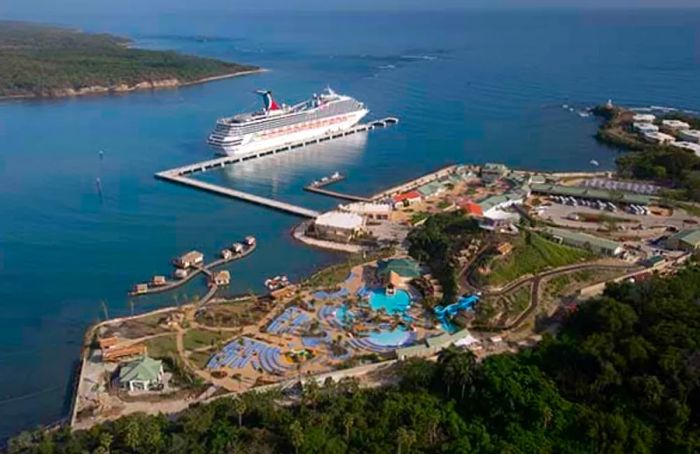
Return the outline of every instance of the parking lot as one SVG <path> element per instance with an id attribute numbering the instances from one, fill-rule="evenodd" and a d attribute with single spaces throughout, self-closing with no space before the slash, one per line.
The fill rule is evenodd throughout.
<path id="1" fill-rule="evenodd" d="M 624 207 L 608 203 L 576 199 L 576 205 L 571 204 L 571 198 L 545 198 L 543 203 L 533 210 L 537 216 L 561 226 L 580 229 L 594 230 L 609 230 L 612 224 L 618 232 L 625 232 L 626 235 L 644 237 L 658 235 L 666 231 L 675 231 L 695 227 L 700 220 L 679 209 L 673 210 L 649 208 L 639 206 L 635 208 Z M 662 212 L 668 212 L 667 216 L 655 214 L 651 211 Z"/>

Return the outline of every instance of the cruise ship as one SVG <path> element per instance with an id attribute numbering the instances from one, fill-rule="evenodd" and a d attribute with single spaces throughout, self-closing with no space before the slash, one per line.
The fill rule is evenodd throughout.
<path id="1" fill-rule="evenodd" d="M 276 102 L 271 91 L 259 90 L 255 92 L 262 97 L 264 105 L 262 110 L 254 113 L 244 113 L 217 120 L 216 126 L 207 141 L 219 154 L 230 155 L 246 154 L 322 136 L 351 128 L 359 122 L 369 111 L 363 104 L 351 97 L 339 94 L 328 88 L 324 92 L 300 103 L 290 106 Z"/>

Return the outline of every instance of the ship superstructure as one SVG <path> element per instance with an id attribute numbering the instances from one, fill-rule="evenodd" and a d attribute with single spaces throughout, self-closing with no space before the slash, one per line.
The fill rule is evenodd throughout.
<path id="1" fill-rule="evenodd" d="M 270 91 L 260 90 L 256 92 L 262 97 L 264 105 L 262 110 L 254 113 L 244 113 L 217 120 L 216 127 L 209 137 L 208 142 L 219 154 L 235 155 L 255 152 L 289 143 L 294 143 L 348 129 L 357 124 L 369 112 L 365 105 L 351 97 L 339 94 L 329 88 L 319 95 L 314 94 L 312 98 L 297 104 L 290 106 L 276 102 Z"/>

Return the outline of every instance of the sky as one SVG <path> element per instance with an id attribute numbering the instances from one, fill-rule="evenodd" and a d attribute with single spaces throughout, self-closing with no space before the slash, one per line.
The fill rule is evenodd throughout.
<path id="1" fill-rule="evenodd" d="M 272 11 L 363 10 L 399 10 L 404 11 L 419 10 L 464 9 L 474 8 L 483 9 L 573 8 L 677 8 L 700 7 L 700 0 L 428 0 L 198 0 L 194 1 L 190 0 L 0 0 L 0 18 L 7 18 L 25 14 L 61 15 L 70 14 L 105 14 L 129 12 L 144 12 L 159 13 L 197 11 L 244 11 L 268 10 Z"/>

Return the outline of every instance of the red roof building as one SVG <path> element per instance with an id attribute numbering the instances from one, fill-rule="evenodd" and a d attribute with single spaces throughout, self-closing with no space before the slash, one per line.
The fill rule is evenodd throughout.
<path id="1" fill-rule="evenodd" d="M 415 202 L 421 199 L 421 194 L 416 190 L 398 194 L 392 197 L 393 204 L 409 203 L 408 204 Z"/>
<path id="2" fill-rule="evenodd" d="M 467 202 L 461 205 L 461 207 L 465 212 L 467 214 L 474 216 L 483 216 L 483 211 L 480 205 L 474 202 L 470 201 Z"/>

